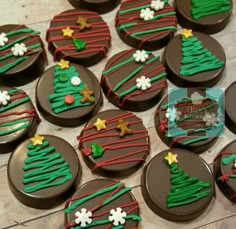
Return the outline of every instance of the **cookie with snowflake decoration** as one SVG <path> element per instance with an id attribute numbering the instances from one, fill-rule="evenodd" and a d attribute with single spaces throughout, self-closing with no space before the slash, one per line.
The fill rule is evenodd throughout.
<path id="1" fill-rule="evenodd" d="M 15 88 L 4 86 L 0 86 L 0 153 L 5 153 L 13 151 L 15 147 L 25 139 L 32 136 L 36 131 L 37 127 L 40 122 L 40 118 L 38 116 L 37 112 L 32 103 L 30 98 L 23 90 Z"/>
<path id="2" fill-rule="evenodd" d="M 215 1 L 209 0 L 176 0 L 175 3 L 176 12 L 179 24 L 183 27 L 195 30 L 196 31 L 200 31 L 204 33 L 211 34 L 216 33 L 224 29 L 230 21 L 231 16 L 233 7 L 233 0 L 213 0 Z"/>
<path id="3" fill-rule="evenodd" d="M 121 52 L 115 55 L 109 59 L 103 71 L 100 83 L 104 93 L 108 99 L 111 103 L 118 107 L 126 110 L 137 111 L 143 111 L 148 109 L 158 103 L 164 92 L 167 86 L 166 77 L 165 67 L 161 64 L 159 56 L 154 56 L 150 51 L 130 49 Z"/>
<path id="4" fill-rule="evenodd" d="M 54 60 L 59 60 L 63 58 L 68 60 L 74 63 L 80 64 L 85 66 L 89 66 L 93 65 L 97 63 L 105 57 L 110 47 L 111 43 L 111 37 L 108 25 L 106 23 L 98 13 L 90 11 L 79 9 L 75 9 L 66 11 L 54 16 L 50 23 L 50 27 L 47 31 L 46 39 L 48 43 L 48 47 L 54 58 Z"/>
<path id="5" fill-rule="evenodd" d="M 105 228 L 112 228 L 114 227 L 127 229 L 130 228 L 138 228 L 139 221 L 141 221 L 141 217 L 139 215 L 139 207 L 138 203 L 135 198 L 131 192 L 132 188 L 126 187 L 124 183 L 117 181 L 109 179 L 97 179 L 88 182 L 79 187 L 73 196 L 69 199 L 68 199 L 64 210 L 65 214 L 65 229 L 80 228 L 92 228 L 96 229 Z"/>
<path id="6" fill-rule="evenodd" d="M 183 88 L 181 89 L 171 90 L 166 97 L 162 100 L 155 113 L 154 119 L 156 131 L 163 142 L 170 147 L 174 147 L 183 148 L 198 153 L 202 152 L 210 148 L 216 141 L 218 137 L 222 134 L 224 126 L 224 97 L 221 89 L 213 88 L 205 89 Z"/>
<path id="7" fill-rule="evenodd" d="M 236 203 L 236 139 L 225 146 L 218 154 L 215 158 L 214 160 L 213 169 L 217 185 L 226 198 L 230 200 L 231 202 Z"/>
<path id="8" fill-rule="evenodd" d="M 132 113 L 127 111 L 119 110 L 106 110 L 95 115 L 85 126 L 78 137 L 79 143 L 79 149 L 85 162 L 92 172 L 107 177 L 126 177 L 133 173 L 143 165 L 150 150 L 150 144 L 148 132 L 143 124 L 142 120 Z"/>
<path id="9" fill-rule="evenodd" d="M 145 1 L 141 0 L 130 0 L 128 1 L 123 1 L 118 11 L 115 19 L 116 27 L 117 32 L 120 38 L 127 44 L 137 49 L 156 50 L 161 48 L 166 45 L 169 41 L 174 35 L 177 29 L 177 23 L 176 14 L 174 8 L 168 4 L 168 0 L 149 0 Z"/>
<path id="10" fill-rule="evenodd" d="M 68 127 L 81 125 L 98 112 L 102 103 L 102 96 L 99 83 L 95 75 L 88 69 L 80 65 L 71 64 L 70 62 L 62 59 L 58 62 L 56 66 L 49 68 L 43 75 L 38 82 L 36 88 L 36 102 L 39 110 L 46 120 L 60 126 L 66 126 Z"/>
<path id="11" fill-rule="evenodd" d="M 23 25 L 8 24 L 6 25 L 0 26 L 0 83 L 8 85 L 21 85 L 26 84 L 32 81 L 41 75 L 47 62 L 46 53 L 44 49 L 44 45 L 39 35 L 41 33 Z"/>
<path id="12" fill-rule="evenodd" d="M 72 6 L 73 6 L 76 8 L 86 9 L 91 11 L 95 11 L 101 14 L 106 13 L 112 10 L 120 4 L 121 0 L 68 0 Z"/>

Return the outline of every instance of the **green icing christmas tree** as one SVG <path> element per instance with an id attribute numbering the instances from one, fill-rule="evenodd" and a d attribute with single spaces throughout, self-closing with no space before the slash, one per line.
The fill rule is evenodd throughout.
<path id="1" fill-rule="evenodd" d="M 191 14 L 194 19 L 197 20 L 202 17 L 210 16 L 228 11 L 232 9 L 232 5 L 230 1 L 231 0 L 192 0 L 192 5 Z"/>
<path id="2" fill-rule="evenodd" d="M 181 64 L 180 71 L 180 75 L 183 76 L 190 76 L 198 73 L 216 69 L 220 68 L 225 65 L 225 63 L 212 54 L 210 51 L 205 48 L 204 48 L 202 43 L 197 37 L 193 36 L 192 31 L 193 30 L 190 30 L 184 29 L 181 34 L 182 50 L 181 48 L 182 54 Z"/>
<path id="3" fill-rule="evenodd" d="M 172 185 L 171 190 L 167 197 L 167 207 L 170 208 L 185 205 L 199 200 L 203 198 L 208 196 L 211 192 L 208 188 L 212 186 L 210 184 L 203 181 L 199 181 L 198 177 L 191 177 L 178 167 L 177 154 L 174 154 L 170 152 L 165 157 L 165 162 L 169 165 L 171 174 L 171 183 Z M 204 190 L 207 189 L 209 190 Z"/>
<path id="4" fill-rule="evenodd" d="M 24 172 L 23 183 L 26 187 L 23 189 L 27 193 L 31 193 L 37 191 L 41 189 L 62 185 L 63 184 L 72 178 L 72 176 L 68 162 L 66 162 L 64 158 L 62 158 L 60 153 L 55 151 L 55 147 L 50 145 L 48 141 L 44 137 L 39 135 L 35 135 L 31 140 L 27 147 L 28 147 L 27 157 L 24 162 L 26 163 L 23 167 Z"/>
<path id="5" fill-rule="evenodd" d="M 74 66 L 70 66 L 69 62 L 62 59 L 55 68 L 54 77 L 54 93 L 49 95 L 49 100 L 51 104 L 52 109 L 55 113 L 59 113 L 71 109 L 79 107 L 89 106 L 94 102 L 93 91 L 89 89 L 89 87 L 80 79 L 79 74 Z"/>

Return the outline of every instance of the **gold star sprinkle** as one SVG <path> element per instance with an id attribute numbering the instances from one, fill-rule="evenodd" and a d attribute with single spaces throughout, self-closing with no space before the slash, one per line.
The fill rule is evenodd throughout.
<path id="1" fill-rule="evenodd" d="M 103 120 L 99 118 L 97 118 L 96 122 L 93 124 L 97 129 L 99 131 L 103 129 L 106 129 L 106 120 Z"/>
<path id="2" fill-rule="evenodd" d="M 72 36 L 74 32 L 74 30 L 69 27 L 64 28 L 66 29 L 62 29 L 63 35 L 65 37 L 72 37 Z"/>
<path id="3" fill-rule="evenodd" d="M 178 162 L 177 157 L 179 155 L 175 154 L 174 154 L 170 152 L 169 151 L 167 157 L 166 155 L 164 159 L 167 160 L 169 165 L 171 165 L 173 163 L 177 163 Z"/>
<path id="4" fill-rule="evenodd" d="M 70 62 L 63 59 L 61 59 L 60 62 L 57 63 L 57 65 L 61 68 L 59 69 L 64 69 L 69 68 L 70 64 Z"/>
<path id="5" fill-rule="evenodd" d="M 43 144 L 44 136 L 36 135 L 34 137 L 30 139 L 32 143 L 34 146 L 37 145 L 42 145 Z"/>
<path id="6" fill-rule="evenodd" d="M 193 36 L 192 31 L 191 29 L 187 30 L 189 29 L 183 29 L 183 32 L 182 30 L 181 35 L 185 37 L 186 38 L 192 37 Z"/>

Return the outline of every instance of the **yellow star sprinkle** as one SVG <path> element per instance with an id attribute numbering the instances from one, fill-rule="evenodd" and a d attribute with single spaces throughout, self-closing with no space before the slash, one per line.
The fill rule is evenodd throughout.
<path id="1" fill-rule="evenodd" d="M 57 63 L 58 66 L 62 69 L 64 69 L 69 68 L 70 62 L 63 59 L 61 59 L 60 62 Z"/>
<path id="2" fill-rule="evenodd" d="M 63 35 L 65 37 L 72 37 L 72 36 L 74 32 L 74 30 L 69 27 L 64 28 L 66 29 L 62 29 Z"/>
<path id="3" fill-rule="evenodd" d="M 191 29 L 187 30 L 189 29 L 183 29 L 183 32 L 182 30 L 181 35 L 185 37 L 186 38 L 192 37 L 193 36 L 192 31 Z"/>
<path id="4" fill-rule="evenodd" d="M 34 146 L 37 145 L 42 145 L 43 144 L 44 136 L 36 135 L 34 137 L 30 139 L 32 143 Z"/>
<path id="5" fill-rule="evenodd" d="M 103 120 L 99 118 L 97 118 L 96 122 L 93 124 L 97 129 L 99 131 L 103 129 L 106 129 L 106 120 Z"/>
<path id="6" fill-rule="evenodd" d="M 171 165 L 173 163 L 177 163 L 178 162 L 177 157 L 179 155 L 175 154 L 174 154 L 170 152 L 169 151 L 167 156 L 165 156 L 165 160 L 167 160 L 169 165 Z"/>

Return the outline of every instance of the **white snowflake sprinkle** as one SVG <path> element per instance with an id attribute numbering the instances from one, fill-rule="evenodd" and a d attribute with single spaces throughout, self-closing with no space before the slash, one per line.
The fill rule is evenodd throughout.
<path id="1" fill-rule="evenodd" d="M 117 209 L 113 209 L 110 211 L 110 215 L 109 218 L 108 218 L 110 222 L 113 222 L 113 225 L 116 226 L 120 225 L 124 225 L 126 220 L 125 221 L 126 214 L 127 216 L 126 212 L 125 212 L 120 208 L 115 208 Z"/>
<path id="2" fill-rule="evenodd" d="M 144 63 L 149 57 L 149 56 L 145 50 L 138 50 L 133 54 L 133 58 L 134 57 L 136 62 L 140 62 Z"/>
<path id="3" fill-rule="evenodd" d="M 71 83 L 73 86 L 77 86 L 80 85 L 81 81 L 79 77 L 75 76 L 71 78 Z"/>
<path id="4" fill-rule="evenodd" d="M 153 11 L 149 8 L 144 8 L 146 9 L 142 9 L 140 12 L 140 18 L 144 20 L 144 21 L 148 21 L 153 19 L 154 15 L 154 11 Z"/>
<path id="5" fill-rule="evenodd" d="M 9 93 L 8 95 L 8 91 L 0 91 L 0 107 L 2 105 L 6 106 L 4 105 L 7 105 L 10 100 L 11 99 Z"/>
<path id="6" fill-rule="evenodd" d="M 8 39 L 5 33 L 1 33 L 0 36 L 0 46 L 4 46 L 8 41 Z"/>
<path id="7" fill-rule="evenodd" d="M 167 110 L 165 115 L 168 120 L 169 118 L 169 121 L 174 122 L 177 116 L 177 109 L 174 107 L 169 107 Z"/>
<path id="8" fill-rule="evenodd" d="M 151 8 L 156 11 L 160 10 L 164 8 L 164 4 L 166 4 L 161 0 L 152 0 L 151 4 Z"/>
<path id="9" fill-rule="evenodd" d="M 233 165 L 235 169 L 236 167 L 236 158 L 234 161 L 234 165 Z"/>
<path id="10" fill-rule="evenodd" d="M 88 211 L 84 208 L 82 208 L 81 211 L 77 211 L 75 214 L 75 223 L 80 225 L 82 228 L 87 226 L 87 225 L 92 223 L 92 219 L 89 217 L 92 217 L 92 212 Z"/>
<path id="11" fill-rule="evenodd" d="M 14 56 L 23 56 L 28 50 L 25 44 L 23 43 L 16 43 L 11 49 L 12 52 Z"/>
<path id="12" fill-rule="evenodd" d="M 146 76 L 142 76 L 136 79 L 136 84 L 137 88 L 142 90 L 143 91 L 144 91 L 151 87 L 151 83 L 150 78 L 146 78 Z"/>
<path id="13" fill-rule="evenodd" d="M 206 113 L 203 118 L 203 122 L 204 121 L 206 126 L 215 126 L 218 121 L 218 119 L 215 113 L 209 114 L 211 113 Z"/>

